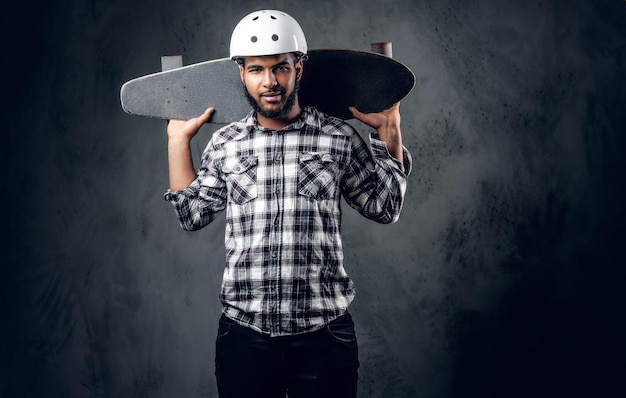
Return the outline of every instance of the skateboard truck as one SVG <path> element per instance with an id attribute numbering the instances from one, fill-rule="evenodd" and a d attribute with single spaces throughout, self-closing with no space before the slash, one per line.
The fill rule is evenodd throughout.
<path id="1" fill-rule="evenodd" d="M 371 51 L 377 53 L 384 55 L 390 58 L 392 58 L 392 42 L 375 42 L 371 43 Z"/>
<path id="2" fill-rule="evenodd" d="M 166 71 L 174 69 L 183 67 L 183 64 L 182 55 L 176 55 L 172 56 L 162 56 L 161 59 L 161 67 L 162 71 Z"/>

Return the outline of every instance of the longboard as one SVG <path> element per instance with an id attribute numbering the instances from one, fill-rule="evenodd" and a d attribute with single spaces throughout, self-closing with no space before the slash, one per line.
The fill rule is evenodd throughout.
<path id="1" fill-rule="evenodd" d="M 300 87 L 300 105 L 310 105 L 325 113 L 344 119 L 353 118 L 347 107 L 354 106 L 363 113 L 376 112 L 386 109 L 406 96 L 415 85 L 415 75 L 407 66 L 389 57 L 373 52 L 337 49 L 309 50 Z M 151 74 L 128 81 L 121 87 L 120 97 L 123 110 L 128 114 L 165 119 L 188 119 L 200 115 L 209 106 L 216 107 L 211 122 L 216 123 L 228 123 L 239 120 L 248 114 L 251 108 L 245 96 L 237 65 L 229 57 L 197 63 L 166 71 Z"/>

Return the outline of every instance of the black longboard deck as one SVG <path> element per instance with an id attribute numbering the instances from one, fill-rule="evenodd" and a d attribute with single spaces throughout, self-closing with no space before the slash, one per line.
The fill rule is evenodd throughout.
<path id="1" fill-rule="evenodd" d="M 394 59 L 377 53 L 354 50 L 332 49 L 309 50 L 300 87 L 300 104 L 314 106 L 321 111 L 343 119 L 353 118 L 347 106 L 354 106 L 363 113 L 377 112 L 388 108 L 406 96 L 415 85 L 415 76 L 409 68 Z M 167 71 L 150 74 L 128 81 L 121 87 L 120 97 L 123 110 L 129 114 L 164 119 L 188 119 L 201 115 L 208 106 L 216 107 L 211 122 L 218 123 L 229 123 L 245 116 L 252 109 L 244 94 L 237 65 L 230 59 L 224 58 L 194 64 Z"/>

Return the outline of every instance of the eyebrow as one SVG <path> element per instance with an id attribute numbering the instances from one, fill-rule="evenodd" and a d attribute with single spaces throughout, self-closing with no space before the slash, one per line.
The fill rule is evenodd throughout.
<path id="1" fill-rule="evenodd" d="M 268 68 L 270 68 L 271 69 L 282 66 L 286 65 L 290 65 L 289 61 L 288 60 L 284 60 L 275 64 Z M 257 68 L 262 68 L 264 67 L 258 64 L 251 64 L 246 66 L 246 69 Z"/>

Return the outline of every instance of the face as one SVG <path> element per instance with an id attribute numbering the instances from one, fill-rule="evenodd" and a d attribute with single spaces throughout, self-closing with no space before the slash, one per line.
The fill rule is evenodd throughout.
<path id="1" fill-rule="evenodd" d="M 240 74 L 249 101 L 259 116 L 271 119 L 290 119 L 296 117 L 300 111 L 297 101 L 298 86 L 302 71 L 302 61 L 298 60 L 291 54 L 280 54 L 270 56 L 246 57 L 243 64 L 240 68 Z"/>

